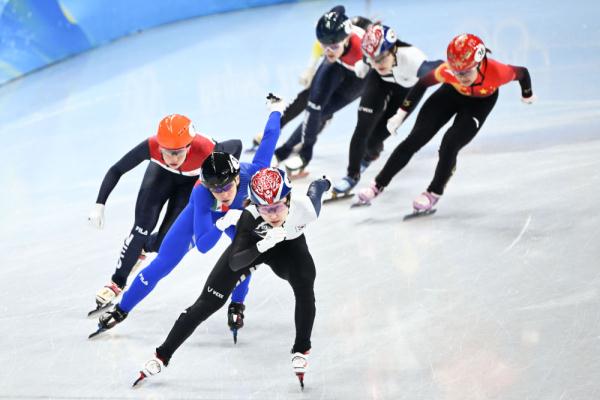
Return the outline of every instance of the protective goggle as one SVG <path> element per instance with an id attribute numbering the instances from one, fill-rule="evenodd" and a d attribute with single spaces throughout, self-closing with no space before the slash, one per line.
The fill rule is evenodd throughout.
<path id="1" fill-rule="evenodd" d="M 175 157 L 181 156 L 185 154 L 188 150 L 189 146 L 186 146 L 186 147 L 178 149 L 168 149 L 160 147 L 160 152 L 164 155 Z"/>
<path id="2" fill-rule="evenodd" d="M 322 46 L 324 50 L 326 50 L 328 49 L 332 51 L 336 51 L 337 50 L 343 46 L 343 41 L 341 42 L 331 44 L 327 44 L 321 43 L 321 47 Z"/>
<path id="3" fill-rule="evenodd" d="M 379 55 L 375 57 L 369 57 L 372 62 L 376 64 L 378 64 L 382 63 L 387 56 L 387 55 L 391 54 L 387 51 L 385 51 Z"/>
<path id="4" fill-rule="evenodd" d="M 477 66 L 475 66 L 471 68 L 463 71 L 454 71 L 453 69 L 453 74 L 458 77 L 463 77 L 467 76 L 477 69 Z"/>
<path id="5" fill-rule="evenodd" d="M 235 185 L 235 181 L 233 181 L 221 186 L 207 186 L 205 185 L 211 192 L 216 193 L 221 193 L 230 191 L 234 186 Z"/>
<path id="6" fill-rule="evenodd" d="M 276 214 L 280 213 L 286 209 L 288 208 L 287 200 L 284 200 L 279 202 L 268 205 L 257 205 L 257 210 L 258 210 L 260 214 Z"/>

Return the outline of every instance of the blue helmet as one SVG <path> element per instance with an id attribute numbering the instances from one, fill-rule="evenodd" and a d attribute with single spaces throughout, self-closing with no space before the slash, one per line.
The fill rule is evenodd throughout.
<path id="1" fill-rule="evenodd" d="M 327 44 L 333 44 L 338 43 L 350 35 L 351 31 L 351 22 L 345 14 L 345 8 L 342 6 L 336 6 L 322 16 L 319 20 L 316 27 L 316 36 L 320 43 Z"/>
<path id="2" fill-rule="evenodd" d="M 393 29 L 387 26 L 379 24 L 374 24 L 369 26 L 362 39 L 361 46 L 364 55 L 373 59 L 377 58 L 394 47 L 397 41 L 397 37 Z"/>
<path id="3" fill-rule="evenodd" d="M 248 186 L 248 192 L 252 203 L 258 205 L 269 205 L 284 199 L 291 193 L 292 185 L 285 171 L 281 169 L 273 167 L 260 169 L 253 175 Z"/>

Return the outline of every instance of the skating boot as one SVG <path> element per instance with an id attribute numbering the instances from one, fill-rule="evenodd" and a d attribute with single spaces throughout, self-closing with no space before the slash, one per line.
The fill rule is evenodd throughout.
<path id="1" fill-rule="evenodd" d="M 155 357 L 145 363 L 144 367 L 140 370 L 140 374 L 132 386 L 135 387 L 141 383 L 144 379 L 150 376 L 156 375 L 162 371 L 167 365 L 155 354 Z"/>
<path id="2" fill-rule="evenodd" d="M 118 304 L 111 310 L 106 312 L 99 317 L 98 330 L 89 335 L 90 339 L 112 328 L 125 319 L 128 315 L 128 313 L 122 310 Z"/>
<path id="3" fill-rule="evenodd" d="M 417 197 L 413 202 L 413 207 L 415 211 L 424 212 L 432 210 L 435 205 L 439 200 L 440 196 L 432 192 L 428 192 L 426 191 Z"/>
<path id="4" fill-rule="evenodd" d="M 304 170 L 307 164 L 299 155 L 293 155 L 288 158 L 280 163 L 285 168 L 290 180 L 294 180 L 306 177 L 310 173 Z"/>
<path id="5" fill-rule="evenodd" d="M 237 343 L 237 334 L 238 330 L 244 326 L 244 317 L 245 305 L 241 303 L 231 302 L 228 308 L 228 325 L 233 335 L 234 343 Z"/>
<path id="6" fill-rule="evenodd" d="M 362 189 L 358 192 L 359 201 L 352 206 L 354 207 L 367 206 L 371 205 L 371 201 L 376 197 L 383 191 L 383 187 L 378 186 L 374 180 L 369 186 Z"/>
<path id="7" fill-rule="evenodd" d="M 404 217 L 404 220 L 410 219 L 416 217 L 430 215 L 436 212 L 435 206 L 439 200 L 441 196 L 434 193 L 426 191 L 417 197 L 413 202 L 413 213 L 409 214 Z"/>
<path id="8" fill-rule="evenodd" d="M 331 197 L 325 198 L 324 203 L 350 198 L 354 196 L 352 190 L 356 185 L 360 178 L 360 174 L 355 177 L 347 176 L 343 178 L 334 185 L 333 186 L 331 192 Z"/>
<path id="9" fill-rule="evenodd" d="M 333 188 L 333 192 L 337 194 L 346 194 L 350 192 L 357 184 L 360 178 L 360 176 L 350 177 L 352 176 L 345 176 L 345 177 L 335 184 Z"/>
<path id="10" fill-rule="evenodd" d="M 304 375 L 308 368 L 308 360 L 307 362 L 309 351 L 303 352 L 305 353 L 299 352 L 292 352 L 292 366 L 293 370 L 297 377 L 299 381 L 301 388 L 304 389 Z"/>
<path id="11" fill-rule="evenodd" d="M 118 285 L 111 281 L 111 282 L 103 287 L 97 292 L 96 297 L 96 308 L 88 312 L 88 317 L 92 317 L 111 306 L 116 297 L 121 293 L 123 289 L 118 286 Z"/>

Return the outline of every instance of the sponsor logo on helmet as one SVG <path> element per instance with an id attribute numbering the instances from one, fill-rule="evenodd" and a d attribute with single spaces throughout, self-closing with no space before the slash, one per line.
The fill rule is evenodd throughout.
<path id="1" fill-rule="evenodd" d="M 230 168 L 231 171 L 235 171 L 239 170 L 239 162 L 235 157 L 231 156 L 230 156 L 228 161 Z"/>
<path id="2" fill-rule="evenodd" d="M 482 61 L 486 53 L 485 46 L 482 44 L 478 44 L 476 47 L 474 58 L 475 61 L 478 62 Z"/>
<path id="3" fill-rule="evenodd" d="M 337 22 L 337 18 L 338 14 L 335 12 L 329 12 L 325 14 L 325 27 L 328 29 L 334 29 Z"/>
<path id="4" fill-rule="evenodd" d="M 388 28 L 385 34 L 385 40 L 389 43 L 394 43 L 398 40 L 397 39 L 396 35 L 393 29 L 389 28 Z"/>

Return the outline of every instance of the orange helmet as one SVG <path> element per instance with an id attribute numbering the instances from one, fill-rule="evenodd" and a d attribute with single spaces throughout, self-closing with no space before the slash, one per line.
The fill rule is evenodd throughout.
<path id="1" fill-rule="evenodd" d="M 472 34 L 461 34 L 452 39 L 447 49 L 447 60 L 452 70 L 459 72 L 465 71 L 475 67 L 484 59 L 487 51 L 485 46 L 480 38 Z"/>
<path id="2" fill-rule="evenodd" d="M 190 119 L 185 116 L 178 114 L 172 114 L 165 117 L 160 121 L 157 134 L 157 141 L 160 146 L 167 149 L 178 149 L 183 148 L 190 144 L 195 136 L 195 132 Z"/>

